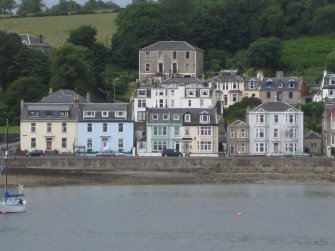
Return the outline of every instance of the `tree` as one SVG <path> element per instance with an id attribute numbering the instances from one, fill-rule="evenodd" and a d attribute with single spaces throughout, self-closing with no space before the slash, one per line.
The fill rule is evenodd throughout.
<path id="1" fill-rule="evenodd" d="M 332 52 L 327 55 L 325 66 L 328 71 L 335 72 L 335 51 Z"/>
<path id="2" fill-rule="evenodd" d="M 37 14 L 42 12 L 42 8 L 44 7 L 44 4 L 42 0 L 21 0 L 21 3 L 18 9 L 17 14 L 20 15 L 33 14 Z"/>
<path id="3" fill-rule="evenodd" d="M 259 99 L 254 97 L 244 97 L 240 102 L 233 104 L 235 105 L 229 106 L 229 107 L 226 113 L 225 120 L 226 121 L 230 123 L 234 122 L 236 120 L 240 120 L 245 121 L 246 119 L 246 114 L 248 106 L 251 109 L 261 104 L 263 102 Z"/>
<path id="4" fill-rule="evenodd" d="M 14 81 L 19 78 L 27 76 L 36 77 L 42 85 L 47 86 L 50 79 L 50 75 L 48 59 L 46 55 L 41 52 L 41 51 L 24 47 L 14 57 L 11 64 L 8 68 L 7 75 L 10 82 Z"/>
<path id="5" fill-rule="evenodd" d="M 69 43 L 66 43 L 65 45 L 53 51 L 50 57 L 51 79 L 50 83 L 52 87 L 56 90 L 61 89 L 70 89 L 75 90 L 81 94 L 85 94 L 88 90 L 92 90 L 95 85 L 92 63 L 89 58 L 90 54 L 88 49 L 80 46 L 76 46 Z"/>
<path id="6" fill-rule="evenodd" d="M 307 131 L 312 130 L 319 133 L 322 133 L 322 116 L 320 116 L 324 111 L 324 103 L 322 102 L 311 102 L 313 103 L 308 103 L 304 105 L 303 104 L 302 110 L 304 113 L 304 129 Z"/>
<path id="7" fill-rule="evenodd" d="M 268 5 L 262 12 L 258 18 L 259 20 L 261 29 L 263 36 L 271 36 L 282 37 L 286 29 L 287 18 L 286 17 L 283 10 L 279 4 L 275 3 Z"/>
<path id="8" fill-rule="evenodd" d="M 11 119 L 16 122 L 20 120 L 20 100 L 23 99 L 31 102 L 35 102 L 41 99 L 45 95 L 47 91 L 47 87 L 40 84 L 38 78 L 34 77 L 23 77 L 14 81 L 10 86 L 6 92 L 5 99 L 7 105 L 10 109 L 15 118 Z"/>
<path id="9" fill-rule="evenodd" d="M 0 83 L 3 90 L 6 90 L 10 83 L 11 82 L 8 76 L 8 69 L 10 68 L 13 61 L 15 57 L 24 47 L 18 35 L 13 33 L 8 33 L 0 31 Z"/>
<path id="10" fill-rule="evenodd" d="M 60 15 L 69 14 L 72 12 L 73 12 L 77 11 L 81 9 L 81 7 L 79 4 L 72 0 L 69 1 L 65 0 L 59 0 L 59 4 L 57 5 L 52 6 L 52 7 L 49 12 L 52 14 L 56 15 Z"/>
<path id="11" fill-rule="evenodd" d="M 282 47 L 281 42 L 278 38 L 271 37 L 269 38 L 261 38 L 250 44 L 247 55 L 247 62 L 250 67 L 261 68 L 266 68 L 276 70 L 280 63 Z"/>
<path id="12" fill-rule="evenodd" d="M 335 4 L 331 4 L 333 5 L 327 5 L 323 7 L 318 9 L 314 18 L 313 21 L 312 30 L 313 28 L 314 33 L 321 33 L 321 34 L 330 32 L 334 32 L 334 27 L 335 17 L 334 12 L 335 14 Z"/>
<path id="13" fill-rule="evenodd" d="M 1 15 L 7 14 L 11 14 L 12 12 L 12 8 L 13 10 L 16 6 L 16 4 L 15 0 L 0 0 L 0 5 Z"/>
<path id="14" fill-rule="evenodd" d="M 67 40 L 67 42 L 69 42 L 75 45 L 86 47 L 89 49 L 90 49 L 95 45 L 96 41 L 97 29 L 94 27 L 90 25 L 83 25 L 78 28 L 70 31 L 69 37 Z"/>

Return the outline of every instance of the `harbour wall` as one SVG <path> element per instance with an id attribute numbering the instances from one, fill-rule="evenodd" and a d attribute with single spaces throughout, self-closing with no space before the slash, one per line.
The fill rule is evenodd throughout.
<path id="1" fill-rule="evenodd" d="M 30 157 L 18 157 L 10 159 L 8 163 L 9 167 L 16 168 L 34 168 L 57 169 L 91 169 L 111 171 L 164 171 L 187 172 L 214 173 L 307 173 L 330 174 L 335 174 L 335 158 L 318 157 L 297 159 L 291 158 L 274 158 L 252 157 L 228 158 L 180 157 L 122 157 L 118 158 L 78 157 L 68 156 L 70 157 Z"/>

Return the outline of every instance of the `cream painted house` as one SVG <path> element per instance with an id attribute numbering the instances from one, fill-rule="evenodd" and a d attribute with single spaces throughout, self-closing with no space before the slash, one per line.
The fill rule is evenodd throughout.
<path id="1" fill-rule="evenodd" d="M 42 99 L 37 103 L 26 103 L 21 100 L 21 119 L 20 128 L 21 150 L 25 150 L 29 151 L 34 149 L 41 150 L 48 152 L 57 152 L 62 153 L 73 152 L 77 143 L 76 134 L 77 136 L 77 117 L 78 119 L 77 108 L 79 107 L 79 103 L 86 103 L 86 99 L 82 97 L 70 90 L 60 90 Z"/>

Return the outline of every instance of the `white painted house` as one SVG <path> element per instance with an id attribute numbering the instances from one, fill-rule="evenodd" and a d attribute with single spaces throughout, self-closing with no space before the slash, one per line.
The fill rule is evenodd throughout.
<path id="1" fill-rule="evenodd" d="M 303 112 L 284 102 L 277 101 L 279 102 L 266 102 L 247 112 L 247 118 L 250 129 L 249 135 L 250 139 L 250 155 L 265 155 L 268 153 L 277 152 L 281 151 L 287 154 L 291 154 L 296 151 L 303 151 Z"/>
<path id="2" fill-rule="evenodd" d="M 216 90 L 217 94 L 217 99 L 221 101 L 223 101 L 224 106 L 227 108 L 232 105 L 240 101 L 243 95 L 244 87 L 244 79 L 241 77 L 237 75 L 220 75 L 213 78 L 208 81 L 210 85 L 211 86 Z"/>
<path id="3" fill-rule="evenodd" d="M 178 77 L 173 77 L 162 82 L 159 86 L 150 88 L 148 87 L 143 87 L 135 90 L 132 98 L 134 115 L 135 122 L 145 121 L 146 108 L 210 108 L 215 107 L 217 101 L 215 91 L 207 86 L 208 84 L 195 77 L 186 78 Z"/>

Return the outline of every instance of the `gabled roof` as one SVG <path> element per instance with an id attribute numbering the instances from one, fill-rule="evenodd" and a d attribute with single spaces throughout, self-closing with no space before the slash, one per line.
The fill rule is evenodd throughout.
<path id="1" fill-rule="evenodd" d="M 43 35 L 39 35 L 42 37 L 38 38 L 34 37 L 28 34 L 18 34 L 21 39 L 21 42 L 26 45 L 29 46 L 35 46 L 52 47 L 52 45 L 44 41 L 44 39 Z"/>
<path id="2" fill-rule="evenodd" d="M 301 112 L 301 111 L 292 106 L 285 102 L 280 101 L 277 101 L 273 102 L 266 102 L 254 108 L 251 112 L 256 112 L 260 110 L 262 110 L 270 112 L 284 112 L 290 109 L 297 112 Z"/>
<path id="3" fill-rule="evenodd" d="M 224 82 L 244 82 L 244 79 L 241 77 L 237 75 L 219 75 L 214 77 L 209 81 Z"/>
<path id="4" fill-rule="evenodd" d="M 198 50 L 203 51 L 203 50 L 184 41 L 160 41 L 140 49 L 140 51 L 179 51 Z"/>
<path id="5" fill-rule="evenodd" d="M 82 103 L 87 103 L 87 99 L 79 95 L 75 92 L 71 90 L 59 90 L 54 93 L 53 93 L 48 96 L 41 99 L 38 103 L 73 103 L 76 98 L 79 97 L 79 102 Z"/>
<path id="6" fill-rule="evenodd" d="M 321 139 L 321 136 L 312 130 L 310 131 L 306 134 L 305 133 L 304 139 Z"/>
<path id="7" fill-rule="evenodd" d="M 240 120 L 237 120 L 229 124 L 229 126 L 241 125 L 245 126 L 249 125 L 248 124 Z"/>

